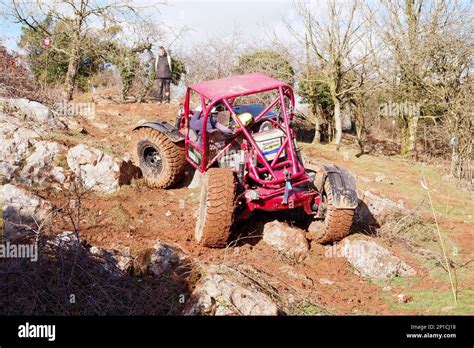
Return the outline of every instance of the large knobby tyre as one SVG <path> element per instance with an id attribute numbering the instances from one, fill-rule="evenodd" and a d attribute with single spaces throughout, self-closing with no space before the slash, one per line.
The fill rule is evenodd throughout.
<path id="1" fill-rule="evenodd" d="M 163 134 L 151 128 L 139 128 L 133 132 L 131 147 L 134 162 L 141 170 L 144 180 L 149 187 L 160 188 L 168 188 L 178 183 L 183 178 L 186 163 L 184 146 L 184 142 L 174 143 Z"/>
<path id="2" fill-rule="evenodd" d="M 340 241 L 340 240 L 349 235 L 351 226 L 352 226 L 354 214 L 354 209 L 344 209 L 336 208 L 332 203 L 333 201 L 331 192 L 329 179 L 327 179 L 324 186 L 323 198 L 326 209 L 324 219 L 322 222 L 322 226 L 315 232 L 313 240 L 322 244 Z"/>
<path id="3" fill-rule="evenodd" d="M 208 247 L 225 247 L 231 233 L 231 228 L 233 221 L 235 205 L 236 187 L 235 174 L 231 170 L 223 168 L 210 168 L 203 177 L 203 181 L 201 189 L 200 204 L 195 230 L 195 238 L 198 244 Z"/>

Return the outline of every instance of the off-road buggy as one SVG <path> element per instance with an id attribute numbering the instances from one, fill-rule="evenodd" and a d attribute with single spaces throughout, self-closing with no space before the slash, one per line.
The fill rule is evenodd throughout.
<path id="1" fill-rule="evenodd" d="M 346 236 L 349 232 L 358 200 L 353 177 L 345 170 L 336 166 L 321 164 L 306 169 L 299 152 L 292 127 L 295 101 L 292 86 L 259 73 L 254 73 L 193 84 L 187 88 L 186 96 L 174 125 L 159 120 L 145 123 L 135 128 L 133 133 L 132 150 L 135 163 L 140 167 L 145 181 L 151 187 L 168 188 L 177 184 L 183 178 L 187 163 L 203 174 L 199 211 L 195 229 L 195 238 L 198 243 L 210 247 L 226 246 L 234 219 L 245 219 L 253 211 L 278 211 L 298 208 L 321 222 L 314 239 L 322 243 L 336 241 Z M 191 100 L 198 106 L 191 109 Z"/>

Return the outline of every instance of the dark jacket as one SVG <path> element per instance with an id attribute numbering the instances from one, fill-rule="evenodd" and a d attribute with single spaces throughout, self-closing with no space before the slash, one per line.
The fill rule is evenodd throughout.
<path id="1" fill-rule="evenodd" d="M 155 63 L 155 65 L 156 77 L 160 79 L 171 79 L 172 75 L 171 68 L 171 61 L 170 57 L 166 54 L 163 56 L 157 56 Z"/>

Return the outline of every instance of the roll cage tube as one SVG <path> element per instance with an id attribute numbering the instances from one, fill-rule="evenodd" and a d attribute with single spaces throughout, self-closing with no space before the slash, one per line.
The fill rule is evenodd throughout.
<path id="1" fill-rule="evenodd" d="M 278 155 L 270 164 L 266 159 L 250 133 L 242 123 L 238 117 L 232 105 L 236 97 L 249 95 L 274 90 L 278 90 L 278 96 L 254 118 L 254 122 L 258 122 L 270 110 L 279 103 L 282 105 L 283 121 L 282 129 L 286 135 L 286 137 L 279 152 L 280 155 L 286 147 L 288 149 L 287 153 L 289 158 L 289 163 L 284 163 L 292 165 L 291 179 L 295 179 L 300 178 L 304 171 L 295 157 L 294 144 L 291 139 L 292 135 L 289 122 L 293 117 L 293 113 L 286 110 L 285 97 L 286 95 L 290 100 L 292 110 L 295 104 L 294 94 L 291 87 L 281 86 L 277 88 L 271 88 L 250 93 L 246 93 L 237 96 L 233 95 L 229 95 L 218 98 L 214 100 L 208 100 L 209 104 L 206 107 L 206 98 L 198 93 L 200 97 L 200 101 L 202 109 L 201 117 L 203 118 L 201 133 L 201 146 L 189 139 L 190 98 L 190 93 L 192 89 L 188 87 L 186 95 L 184 108 L 185 126 L 185 133 L 186 147 L 190 142 L 192 147 L 196 148 L 201 153 L 202 159 L 199 167 L 192 161 L 190 161 L 193 166 L 202 172 L 204 172 L 234 143 L 240 133 L 247 139 L 256 153 L 258 160 L 263 164 L 264 168 L 251 168 L 251 178 L 261 184 L 278 184 L 285 181 L 285 177 L 278 177 L 274 170 L 282 163 L 278 163 Z M 207 146 L 207 122 L 210 112 L 216 103 L 222 102 L 230 112 L 234 120 L 239 126 L 234 135 L 234 139 L 222 149 L 207 163 L 207 154 L 205 150 Z M 272 180 L 263 180 L 259 178 L 259 173 L 267 172 L 272 176 Z"/>

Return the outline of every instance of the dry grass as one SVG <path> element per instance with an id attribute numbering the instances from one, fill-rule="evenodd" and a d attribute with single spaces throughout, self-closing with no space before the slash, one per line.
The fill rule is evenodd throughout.
<path id="1" fill-rule="evenodd" d="M 384 240 L 391 245 L 397 245 L 401 246 L 410 252 L 419 255 L 428 260 L 434 261 L 435 265 L 441 267 L 447 271 L 443 257 L 437 241 L 435 226 L 433 222 L 423 219 L 416 213 L 408 213 L 401 211 L 393 211 L 386 217 L 386 222 L 376 232 L 376 236 Z M 454 265 L 456 261 L 449 259 L 450 263 Z"/>
<path id="2" fill-rule="evenodd" d="M 26 65 L 18 55 L 10 53 L 7 50 L 4 46 L 0 44 L 0 95 L 9 98 L 25 98 L 47 104 L 51 104 L 57 96 L 57 91 L 52 90 L 50 87 L 44 86 L 33 80 L 33 79 Z"/>
<path id="3" fill-rule="evenodd" d="M 188 284 L 184 278 L 173 273 L 153 278 L 141 278 L 125 274 L 109 262 L 105 268 L 103 259 L 90 253 L 88 249 L 82 245 L 74 248 L 66 248 L 48 243 L 48 237 L 41 237 L 38 246 L 38 262 L 32 262 L 27 259 L 0 259 L 0 290 L 2 294 L 0 301 L 0 315 L 175 315 L 181 312 L 183 305 L 179 300 L 181 294 L 188 294 Z"/>
<path id="4" fill-rule="evenodd" d="M 424 220 L 416 213 L 407 214 L 402 212 L 393 212 L 382 227 L 376 231 L 376 235 L 390 245 L 400 246 L 415 256 L 418 257 L 433 277 L 446 281 L 448 272 L 442 250 L 438 241 L 435 224 L 431 221 Z M 453 251 L 460 248 L 450 240 L 444 237 L 447 244 L 447 250 L 453 250 L 447 254 L 449 266 L 454 273 L 454 284 L 457 290 L 464 287 L 465 282 L 472 278 L 472 267 L 474 259 L 466 260 Z"/>
<path id="5" fill-rule="evenodd" d="M 376 233 L 378 237 L 385 239 L 393 243 L 400 243 L 408 249 L 410 250 L 423 244 L 436 241 L 436 237 L 434 233 L 434 226 L 432 222 L 423 219 L 416 213 L 409 213 L 399 210 L 393 210 L 387 214 L 386 221 Z"/>
<path id="6" fill-rule="evenodd" d="M 10 244 L 37 244 L 39 259 L 35 262 L 22 258 L 0 258 L 0 315 L 179 315 L 183 308 L 182 297 L 190 292 L 188 277 L 172 271 L 157 277 L 143 276 L 134 269 L 134 261 L 131 256 L 130 264 L 124 272 L 120 269 L 112 256 L 106 253 L 99 256 L 90 252 L 90 246 L 84 241 L 80 242 L 82 212 L 81 203 L 90 191 L 83 188 L 82 184 L 72 175 L 64 186 L 62 192 L 67 195 L 65 203 L 55 208 L 53 213 L 69 225 L 74 232 L 76 243 L 61 243 L 53 236 L 44 234 L 42 229 L 38 230 L 24 231 L 21 240 L 10 241 Z"/>

